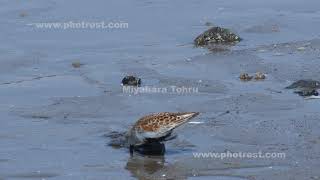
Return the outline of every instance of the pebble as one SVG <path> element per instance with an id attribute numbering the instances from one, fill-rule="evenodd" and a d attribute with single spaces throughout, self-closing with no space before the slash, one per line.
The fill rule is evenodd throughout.
<path id="1" fill-rule="evenodd" d="M 18 15 L 21 17 L 26 17 L 28 14 L 26 12 L 22 12 Z"/>
<path id="2" fill-rule="evenodd" d="M 74 68 L 80 68 L 83 64 L 79 62 L 73 62 L 72 65 Z"/>

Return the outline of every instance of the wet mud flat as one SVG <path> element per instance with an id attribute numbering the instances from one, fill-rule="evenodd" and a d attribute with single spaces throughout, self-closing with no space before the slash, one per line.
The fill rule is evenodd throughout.
<path id="1" fill-rule="evenodd" d="M 184 2 L 182 11 L 181 2 L 163 1 L 116 2 L 94 1 L 35 1 L 28 2 L 2 1 L 0 5 L 1 22 L 0 69 L 0 180 L 15 179 L 96 179 L 217 179 L 221 180 L 304 179 L 319 179 L 320 155 L 320 126 L 319 99 L 307 100 L 285 88 L 295 81 L 301 79 L 320 80 L 320 46 L 319 27 L 320 17 L 318 1 L 287 1 L 249 2 L 219 1 Z M 106 135 L 114 131 L 123 132 L 139 118 L 149 113 L 163 111 L 197 111 L 201 113 L 195 120 L 201 124 L 187 124 L 176 130 L 178 138 L 166 143 L 167 153 L 163 156 L 130 156 L 127 149 L 108 147 L 110 140 Z M 194 48 L 192 40 L 208 28 L 207 22 L 230 28 L 242 37 L 242 41 L 226 51 L 211 51 L 205 48 Z M 25 24 L 38 22 L 97 21 L 114 21 L 118 19 L 129 22 L 129 29 L 97 30 L 40 30 Z M 140 77 L 142 81 L 141 87 L 196 87 L 197 91 L 182 93 L 171 91 L 164 93 L 125 93 L 120 85 L 123 76 L 130 74 Z M 196 158 L 193 153 L 210 152 L 244 152 L 255 153 L 259 151 L 285 153 L 285 158 Z M 245 82 L 238 80 L 241 73 L 251 73 L 262 72 L 266 74 L 266 80 Z M 78 4 L 76 12 L 69 12 L 74 4 Z M 161 15 L 165 9 L 167 16 Z"/>

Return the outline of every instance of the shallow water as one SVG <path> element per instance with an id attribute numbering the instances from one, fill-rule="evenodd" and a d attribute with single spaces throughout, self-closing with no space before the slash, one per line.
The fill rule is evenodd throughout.
<path id="1" fill-rule="evenodd" d="M 0 140 L 0 179 L 67 179 L 204 179 L 235 180 L 249 179 L 319 179 L 320 137 L 319 100 L 306 100 L 283 88 L 298 79 L 320 79 L 320 33 L 320 2 L 316 0 L 255 1 L 251 0 L 244 2 L 234 0 L 224 1 L 220 0 L 188 1 L 151 0 L 135 1 L 122 0 L 116 1 L 52 0 L 42 1 L 38 0 L 24 1 L 1 0 L 0 5 L 0 64 L 0 115 L 1 119 Z M 188 124 L 177 129 L 178 138 L 166 144 L 167 154 L 163 157 L 144 157 L 136 154 L 131 157 L 126 149 L 116 149 L 107 145 L 111 140 L 104 135 L 114 131 L 124 131 L 140 117 L 149 113 L 163 111 L 198 111 L 202 114 L 194 120 L 203 124 Z M 207 29 L 206 21 L 231 29 L 245 39 L 229 51 L 211 52 L 204 48 L 194 48 L 192 42 L 195 37 Z M 199 91 L 185 94 L 169 93 L 146 93 L 134 94 L 122 93 L 121 80 L 126 74 L 133 74 L 142 78 L 143 85 L 167 88 L 174 86 L 196 87 Z M 105 22 L 120 21 L 129 22 L 129 29 L 38 29 L 27 24 L 41 22 L 66 22 L 70 21 Z M 194 158 L 193 152 L 224 152 L 228 150 L 234 152 L 286 152 L 286 159 L 228 159 Z M 240 82 L 238 77 L 243 71 L 252 74 L 258 71 L 267 73 L 267 80 L 261 81 Z M 71 63 L 79 60 L 84 65 L 79 68 L 73 68 Z"/>

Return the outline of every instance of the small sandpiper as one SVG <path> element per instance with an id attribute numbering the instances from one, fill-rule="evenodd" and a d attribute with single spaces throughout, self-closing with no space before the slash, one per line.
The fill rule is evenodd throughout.
<path id="1" fill-rule="evenodd" d="M 174 129 L 187 122 L 191 119 L 200 114 L 197 112 L 175 112 L 177 113 L 169 112 L 162 112 L 160 113 L 150 114 L 139 119 L 126 134 L 126 141 L 130 148 L 131 153 L 138 148 L 142 147 L 145 149 L 152 149 L 149 151 L 154 151 L 161 151 L 157 153 L 163 154 L 164 153 L 164 146 L 162 142 L 170 140 L 174 138 L 171 134 Z M 159 148 L 163 149 L 163 150 L 159 150 Z"/>

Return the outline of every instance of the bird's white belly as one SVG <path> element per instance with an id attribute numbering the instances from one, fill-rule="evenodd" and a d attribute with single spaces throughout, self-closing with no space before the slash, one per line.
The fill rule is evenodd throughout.
<path id="1" fill-rule="evenodd" d="M 156 132 L 152 132 L 148 131 L 149 132 L 145 132 L 137 133 L 136 136 L 139 140 L 143 141 L 148 138 L 160 138 L 167 135 L 169 132 L 163 133 Z"/>

